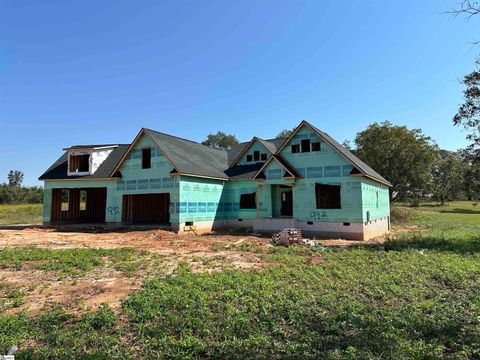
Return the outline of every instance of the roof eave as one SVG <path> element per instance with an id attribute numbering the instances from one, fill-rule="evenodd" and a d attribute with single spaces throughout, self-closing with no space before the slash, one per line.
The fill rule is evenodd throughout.
<path id="1" fill-rule="evenodd" d="M 89 178 L 82 177 L 78 177 L 76 178 L 72 178 L 52 179 L 40 179 L 39 177 L 39 180 L 48 182 L 63 181 L 108 181 L 106 180 L 111 181 L 118 180 L 118 178 L 110 178 L 112 177 L 106 178 L 95 178 L 87 177 Z"/>
<path id="2" fill-rule="evenodd" d="M 360 174 L 352 174 L 349 176 L 361 177 L 365 177 L 376 182 L 378 182 L 388 186 L 389 187 L 393 187 L 393 183 L 392 185 L 390 182 L 379 179 L 363 173 L 358 173 Z"/>
<path id="3" fill-rule="evenodd" d="M 178 173 L 170 176 L 186 176 L 204 178 L 213 179 L 225 181 L 228 181 L 231 180 L 227 177 L 220 177 L 204 175 L 199 174 L 185 173 L 180 172 Z"/>

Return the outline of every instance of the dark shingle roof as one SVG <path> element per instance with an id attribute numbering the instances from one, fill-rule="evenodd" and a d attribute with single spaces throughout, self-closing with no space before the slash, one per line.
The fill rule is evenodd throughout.
<path id="1" fill-rule="evenodd" d="M 180 173 L 185 174 L 198 175 L 226 179 L 229 177 L 224 172 L 228 167 L 228 155 L 227 151 L 214 149 L 199 143 L 148 129 L 145 129 L 145 131 L 172 162 L 175 167 Z"/>
<path id="2" fill-rule="evenodd" d="M 235 165 L 226 170 L 225 173 L 229 178 L 230 179 L 248 179 L 254 176 L 258 170 L 262 167 L 264 163 L 258 162 L 259 163 L 244 165 Z"/>
<path id="3" fill-rule="evenodd" d="M 272 143 L 257 137 L 256 139 L 272 154 L 276 152 L 277 149 L 275 145 Z"/>
<path id="4" fill-rule="evenodd" d="M 78 179 L 82 179 L 86 178 L 91 179 L 96 179 L 109 178 L 116 166 L 127 150 L 129 146 L 128 144 L 120 144 L 116 146 L 105 160 L 92 175 L 74 176 L 67 176 L 68 164 L 68 154 L 66 152 L 49 168 L 39 177 L 39 180 L 47 180 Z"/>
<path id="5" fill-rule="evenodd" d="M 288 139 L 286 138 L 276 138 L 272 139 L 264 140 L 270 143 L 275 147 L 275 151 L 278 150 L 283 143 Z"/>
<path id="6" fill-rule="evenodd" d="M 239 155 L 248 145 L 250 142 L 251 141 L 247 142 L 243 142 L 231 148 L 233 149 L 228 150 L 228 162 L 230 166 L 231 166 L 233 162 Z"/>

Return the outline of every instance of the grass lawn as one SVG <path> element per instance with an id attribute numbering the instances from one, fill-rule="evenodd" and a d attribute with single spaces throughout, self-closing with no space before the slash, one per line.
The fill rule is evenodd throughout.
<path id="1" fill-rule="evenodd" d="M 480 210 L 465 202 L 456 202 L 442 207 L 426 204 L 417 209 L 400 209 L 405 215 L 403 222 L 394 224 L 397 231 L 396 238 L 384 244 L 343 249 L 321 248 L 314 251 L 304 248 L 265 248 L 259 255 L 272 264 L 264 268 L 248 271 L 228 270 L 209 273 L 193 273 L 186 264 L 180 264 L 174 273 L 146 281 L 142 289 L 134 293 L 115 312 L 106 304 L 95 312 L 77 317 L 60 307 L 42 315 L 32 316 L 22 313 L 0 315 L 0 353 L 13 344 L 20 345 L 19 359 L 132 359 L 145 358 L 185 359 L 192 358 L 239 359 L 313 358 L 342 359 L 391 359 L 480 358 Z M 0 266 L 15 266 L 36 259 L 49 270 L 53 267 L 65 271 L 88 271 L 106 256 L 125 264 L 131 256 L 119 253 L 74 252 L 67 254 L 53 254 L 52 260 L 42 252 L 22 254 L 10 250 L 0 255 Z M 245 246 L 245 253 L 259 250 Z"/>
<path id="2" fill-rule="evenodd" d="M 40 224 L 42 221 L 42 204 L 23 204 L 21 205 L 0 205 L 0 225 L 25 224 Z"/>

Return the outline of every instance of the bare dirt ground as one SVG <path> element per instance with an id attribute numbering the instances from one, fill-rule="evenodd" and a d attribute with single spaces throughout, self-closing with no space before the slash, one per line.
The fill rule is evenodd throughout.
<path id="1" fill-rule="evenodd" d="M 85 229 L 81 231 L 25 226 L 25 228 L 11 229 L 0 229 L 0 247 L 25 246 L 32 246 L 58 249 L 86 247 L 93 248 L 108 248 L 131 247 L 168 254 L 182 254 L 200 252 L 211 250 L 211 246 L 223 247 L 227 248 L 232 245 L 249 244 L 260 246 L 267 245 L 270 241 L 270 237 L 260 237 L 247 234 L 229 233 L 221 233 L 197 235 L 191 234 L 178 234 L 165 230 L 105 230 Z M 332 246 L 343 247 L 369 243 L 382 243 L 385 238 L 376 238 L 365 242 L 352 240 L 338 239 L 314 240 L 323 246 Z M 399 232 L 406 231 L 411 232 L 412 228 L 404 229 L 400 228 L 395 230 Z"/>
<path id="2" fill-rule="evenodd" d="M 261 249 L 266 249 L 271 238 L 254 236 L 250 234 L 207 234 L 203 235 L 179 234 L 164 230 L 111 230 L 105 231 L 92 228 L 64 230 L 27 226 L 0 230 L 0 248 L 13 247 L 36 247 L 52 249 L 89 248 L 111 248 L 129 247 L 143 251 L 144 260 L 147 265 L 141 270 L 129 275 L 106 264 L 82 275 L 60 277 L 52 271 L 39 270 L 24 264 L 20 269 L 0 268 L 0 298 L 7 296 L 2 289 L 14 289 L 25 293 L 21 303 L 7 309 L 7 313 L 23 311 L 30 313 L 43 312 L 59 306 L 74 313 L 82 313 L 94 310 L 102 303 L 107 303 L 115 309 L 132 292 L 140 288 L 143 282 L 153 276 L 163 276 L 174 271 L 181 262 L 186 263 L 194 271 L 215 271 L 227 268 L 234 268 L 246 271 L 264 266 L 268 264 L 261 258 Z M 317 241 L 324 246 L 346 247 L 364 242 L 337 239 Z M 320 263 L 322 258 L 318 258 L 307 260 L 314 263 Z M 260 251 L 250 251 L 253 247 Z M 373 243 L 384 241 L 376 239 Z"/>
<path id="3" fill-rule="evenodd" d="M 33 227 L 26 227 L 22 229 L 0 229 L 0 247 L 10 246 L 33 246 L 51 248 L 77 248 L 81 247 L 104 248 L 131 247 L 166 253 L 188 253 L 210 249 L 214 243 L 226 245 L 235 243 L 242 239 L 244 243 L 265 244 L 269 242 L 269 238 L 260 238 L 255 236 L 232 234 L 214 234 L 208 235 L 178 234 L 165 230 L 99 230 L 86 228 L 82 231 L 68 230 L 59 230 L 51 228 Z"/>
<path id="4" fill-rule="evenodd" d="M 93 229 L 66 231 L 37 227 L 27 227 L 0 230 L 0 248 L 15 247 L 36 247 L 52 249 L 91 248 L 111 248 L 129 247 L 144 251 L 141 259 L 148 264 L 145 269 L 129 275 L 108 266 L 103 266 L 83 275 L 60 277 L 51 271 L 39 270 L 22 263 L 21 269 L 0 268 L 0 298 L 9 298 L 5 292 L 14 290 L 26 293 L 21 304 L 7 309 L 7 313 L 26 311 L 30 313 L 42 312 L 58 306 L 76 313 L 80 313 L 96 309 L 103 302 L 114 308 L 133 291 L 139 289 L 144 280 L 150 277 L 166 275 L 174 271 L 181 262 L 187 263 L 193 271 L 217 271 L 227 267 L 246 270 L 262 267 L 266 263 L 255 253 L 235 249 L 244 244 L 261 247 L 269 243 L 269 239 L 246 235 L 179 235 L 163 230 L 109 231 L 104 232 Z M 155 263 L 148 254 L 144 255 L 145 251 L 155 255 Z"/>

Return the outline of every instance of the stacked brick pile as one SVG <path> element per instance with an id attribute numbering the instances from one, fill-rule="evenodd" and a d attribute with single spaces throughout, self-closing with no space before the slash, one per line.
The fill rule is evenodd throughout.
<path id="1" fill-rule="evenodd" d="M 287 228 L 280 231 L 282 232 L 277 233 L 272 236 L 272 240 L 274 245 L 281 245 L 285 246 L 296 245 L 302 245 L 303 243 L 302 238 L 302 234 L 300 229 L 291 228 Z"/>

